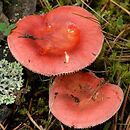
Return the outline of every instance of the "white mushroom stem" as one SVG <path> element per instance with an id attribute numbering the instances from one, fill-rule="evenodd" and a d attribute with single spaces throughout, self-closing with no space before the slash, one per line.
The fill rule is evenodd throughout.
<path id="1" fill-rule="evenodd" d="M 64 52 L 65 56 L 65 63 L 68 63 L 69 62 L 69 58 L 70 58 L 66 51 Z"/>

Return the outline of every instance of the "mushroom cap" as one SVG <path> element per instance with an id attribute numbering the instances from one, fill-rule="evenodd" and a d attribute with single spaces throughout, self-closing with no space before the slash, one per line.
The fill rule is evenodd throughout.
<path id="1" fill-rule="evenodd" d="M 34 72 L 42 74 L 48 76 L 54 75 L 58 75 L 64 73 L 68 73 L 72 72 L 77 71 L 91 64 L 96 58 L 99 54 L 101 50 L 103 42 L 104 37 L 103 36 L 101 27 L 95 16 L 94 16 L 86 10 L 80 7 L 74 6 L 63 6 L 55 9 L 44 15 L 33 15 L 25 17 L 17 22 L 17 26 L 8 37 L 8 43 L 10 50 L 15 58 L 23 65 Z"/>
<path id="2" fill-rule="evenodd" d="M 120 107 L 123 100 L 123 92 L 119 86 L 104 82 L 103 78 L 99 78 L 94 75 L 93 73 L 87 72 L 86 73 L 82 72 L 78 72 L 78 73 L 62 76 L 56 78 L 53 84 L 50 88 L 49 95 L 49 106 L 50 110 L 55 117 L 64 124 L 70 127 L 79 128 L 86 128 L 94 126 L 100 124 L 104 122 L 110 118 L 117 112 Z"/>

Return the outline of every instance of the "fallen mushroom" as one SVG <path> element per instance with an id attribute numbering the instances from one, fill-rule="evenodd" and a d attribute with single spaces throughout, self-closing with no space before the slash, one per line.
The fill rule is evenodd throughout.
<path id="1" fill-rule="evenodd" d="M 79 128 L 86 128 L 94 126 L 102 123 L 106 121 L 114 115 L 119 109 L 122 103 L 123 99 L 123 92 L 119 86 L 105 82 L 103 78 L 99 78 L 94 75 L 93 73 L 87 72 L 77 72 L 79 73 L 72 74 L 65 76 L 61 76 L 56 78 L 53 84 L 50 89 L 49 96 L 49 106 L 50 110 L 55 117 L 64 124 L 70 127 Z"/>
<path id="2" fill-rule="evenodd" d="M 91 64 L 96 58 L 99 54 L 101 50 L 103 42 L 103 37 L 102 30 L 95 16 L 94 16 L 83 8 L 75 6 L 63 6 L 55 9 L 44 15 L 33 15 L 25 17 L 17 22 L 17 26 L 8 37 L 8 45 L 14 57 L 23 65 L 34 72 L 49 76 L 72 72 L 77 71 Z"/>

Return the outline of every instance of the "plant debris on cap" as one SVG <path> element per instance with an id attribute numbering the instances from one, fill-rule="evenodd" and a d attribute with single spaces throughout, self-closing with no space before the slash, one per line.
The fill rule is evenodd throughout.
<path id="1" fill-rule="evenodd" d="M 119 86 L 115 85 L 105 82 L 103 78 L 99 78 L 94 75 L 93 73 L 87 72 L 77 72 L 79 73 L 72 74 L 65 76 L 61 76 L 56 78 L 53 84 L 50 89 L 49 96 L 49 106 L 50 110 L 55 117 L 64 124 L 70 127 L 79 128 L 86 128 L 94 126 L 100 124 L 104 122 L 113 116 L 119 109 L 123 100 L 123 92 Z"/>
<path id="2" fill-rule="evenodd" d="M 14 57 L 22 64 L 26 67 L 34 72 L 49 76 L 53 75 L 57 75 L 65 73 L 75 72 L 91 64 L 96 58 L 99 54 L 101 50 L 103 42 L 104 37 L 103 36 L 101 27 L 95 16 L 94 16 L 86 10 L 80 7 L 74 6 L 63 6 L 55 9 L 44 15 L 34 15 L 25 17 L 17 22 L 17 26 L 8 37 L 8 44 L 11 51 Z"/>

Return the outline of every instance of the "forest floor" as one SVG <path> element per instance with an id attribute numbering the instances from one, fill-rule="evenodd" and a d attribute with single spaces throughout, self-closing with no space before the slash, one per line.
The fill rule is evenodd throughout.
<path id="1" fill-rule="evenodd" d="M 47 12 L 59 6 L 68 5 L 75 5 L 80 6 L 89 11 L 96 16 L 101 24 L 103 31 L 104 37 L 104 41 L 103 48 L 100 54 L 94 63 L 88 67 L 83 69 L 85 71 L 91 71 L 95 73 L 98 77 L 104 77 L 105 80 L 118 85 L 121 87 L 124 93 L 124 100 L 120 109 L 113 117 L 104 123 L 100 125 L 90 128 L 84 130 L 130 130 L 130 93 L 129 95 L 130 87 L 130 11 L 129 13 L 130 5 L 129 0 L 74 0 L 26 0 L 2 0 L 0 3 L 0 28 L 5 23 L 8 27 L 4 32 L 0 31 L 0 59 L 4 58 L 10 61 L 15 61 L 7 47 L 7 38 L 14 24 L 21 18 L 27 15 L 34 14 L 42 14 Z M 17 94 L 15 103 L 7 106 L 5 105 L 1 105 L 0 111 L 5 111 L 0 113 L 0 130 L 38 130 L 72 130 L 75 128 L 70 128 L 64 125 L 59 121 L 50 113 L 48 105 L 48 101 L 49 85 L 52 81 L 52 77 L 48 77 L 37 74 L 32 72 L 25 68 L 24 67 L 23 74 L 24 84 L 21 90 Z M 5 56 L 3 51 L 6 47 L 6 53 L 9 53 Z"/>

